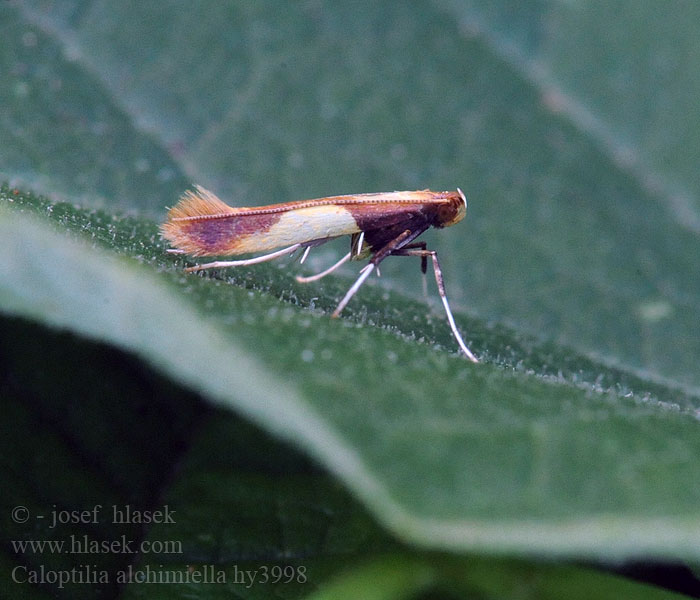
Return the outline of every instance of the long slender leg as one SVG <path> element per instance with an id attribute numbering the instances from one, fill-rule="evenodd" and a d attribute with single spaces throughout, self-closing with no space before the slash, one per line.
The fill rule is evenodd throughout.
<path id="1" fill-rule="evenodd" d="M 337 318 L 352 297 L 357 291 L 375 268 L 375 263 L 369 263 L 361 270 L 361 274 L 348 291 L 335 310 L 332 314 L 332 318 Z"/>
<path id="2" fill-rule="evenodd" d="M 394 250 L 392 254 L 396 256 L 418 256 L 425 257 L 430 256 L 433 263 L 434 273 L 439 292 L 447 317 L 451 330 L 461 349 L 469 360 L 478 364 L 478 360 L 466 345 L 457 328 L 448 302 L 441 270 L 437 256 L 437 251 L 422 249 L 402 249 Z"/>
<path id="3" fill-rule="evenodd" d="M 246 266 L 266 262 L 285 255 L 292 253 L 302 246 L 298 243 L 288 247 L 271 253 L 248 259 L 233 261 L 217 261 L 185 268 L 185 272 L 195 272 L 207 269 L 216 268 L 224 268 L 229 267 Z"/>
<path id="4" fill-rule="evenodd" d="M 361 274 L 345 295 L 331 316 L 336 318 L 348 303 L 353 296 L 377 266 L 383 260 L 388 256 L 413 234 L 410 230 L 406 230 L 393 240 L 388 243 L 374 254 L 369 263 L 361 270 Z"/>
<path id="5" fill-rule="evenodd" d="M 296 278 L 297 282 L 306 283 L 318 280 L 327 275 L 335 270 L 350 259 L 352 253 L 347 253 L 346 255 L 330 267 L 323 271 L 314 275 L 305 277 L 297 275 Z"/>

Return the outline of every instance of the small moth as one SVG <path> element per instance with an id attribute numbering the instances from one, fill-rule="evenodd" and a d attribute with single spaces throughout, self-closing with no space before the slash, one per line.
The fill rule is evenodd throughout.
<path id="1" fill-rule="evenodd" d="M 268 261 L 303 249 L 302 264 L 311 248 L 343 235 L 350 235 L 350 251 L 331 267 L 313 276 L 297 276 L 296 280 L 303 283 L 321 279 L 349 260 L 369 259 L 357 279 L 339 303 L 332 316 L 337 317 L 364 282 L 387 256 L 420 256 L 422 273 L 426 274 L 428 257 L 432 260 L 434 275 L 451 330 L 462 351 L 470 361 L 479 362 L 463 340 L 456 326 L 447 298 L 437 253 L 426 248 L 426 243 L 413 241 L 431 227 L 442 228 L 460 222 L 466 214 L 467 200 L 462 190 L 439 192 L 427 190 L 335 196 L 256 207 L 231 208 L 210 191 L 196 185 L 196 191 L 187 191 L 169 212 L 167 221 L 161 226 L 161 235 L 175 246 L 167 252 L 196 256 L 235 256 L 250 253 L 269 252 L 258 257 L 232 261 L 219 261 L 196 265 L 184 270 L 191 272 L 214 268 L 245 266 Z"/>

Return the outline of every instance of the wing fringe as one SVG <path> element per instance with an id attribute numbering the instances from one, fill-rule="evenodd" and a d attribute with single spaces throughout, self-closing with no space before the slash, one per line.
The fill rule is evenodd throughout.
<path id="1" fill-rule="evenodd" d="M 228 214 L 234 212 L 233 208 L 229 206 L 221 200 L 213 193 L 201 186 L 197 185 L 195 187 L 196 191 L 188 190 L 182 195 L 177 205 L 170 209 L 168 216 L 168 220 L 202 217 L 207 217 Z"/>

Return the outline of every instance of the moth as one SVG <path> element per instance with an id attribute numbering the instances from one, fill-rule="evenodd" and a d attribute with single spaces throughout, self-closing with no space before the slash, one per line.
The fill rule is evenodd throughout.
<path id="1" fill-rule="evenodd" d="M 177 205 L 170 209 L 167 220 L 161 227 L 161 235 L 174 246 L 168 252 L 198 257 L 215 256 L 236 256 L 253 253 L 266 253 L 255 257 L 238 260 L 209 262 L 186 268 L 187 273 L 208 269 L 246 266 L 265 262 L 303 249 L 302 264 L 312 248 L 338 237 L 350 235 L 350 251 L 326 270 L 308 277 L 296 276 L 297 281 L 304 283 L 319 280 L 350 260 L 370 259 L 339 304 L 331 316 L 337 317 L 369 276 L 389 256 L 420 257 L 422 273 L 426 274 L 428 258 L 432 261 L 434 275 L 451 330 L 461 350 L 468 359 L 476 363 L 477 359 L 467 346 L 457 328 L 447 298 L 441 269 L 436 251 L 427 249 L 426 243 L 414 241 L 430 227 L 443 228 L 459 223 L 466 215 L 467 201 L 462 190 L 437 192 L 427 190 L 361 194 L 334 196 L 255 207 L 230 207 L 211 192 L 197 185 L 194 191 L 186 190 Z"/>

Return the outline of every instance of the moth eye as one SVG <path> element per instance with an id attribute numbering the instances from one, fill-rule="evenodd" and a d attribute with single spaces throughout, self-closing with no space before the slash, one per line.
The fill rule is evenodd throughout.
<path id="1" fill-rule="evenodd" d="M 455 211 L 451 205 L 445 205 L 439 206 L 438 211 L 439 222 L 447 222 L 453 219 Z"/>

